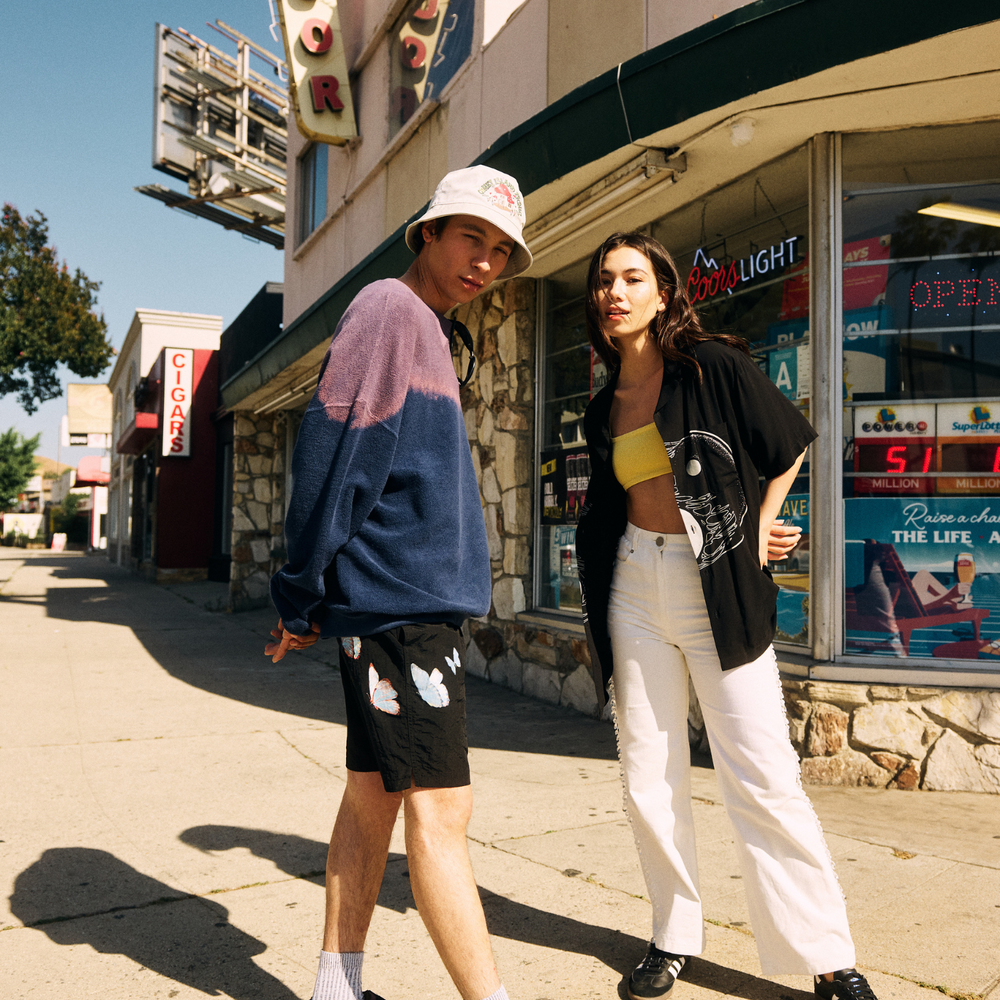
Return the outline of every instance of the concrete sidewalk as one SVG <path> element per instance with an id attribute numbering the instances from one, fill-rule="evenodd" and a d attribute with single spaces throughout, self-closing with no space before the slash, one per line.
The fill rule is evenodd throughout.
<path id="1" fill-rule="evenodd" d="M 3 874 L 7 911 L 0 920 L 0 997 L 39 1000 L 227 996 L 237 1000 L 290 1000 L 310 997 L 322 920 L 324 851 L 345 778 L 343 707 L 332 642 L 274 665 L 261 654 L 271 613 L 211 614 L 196 596 L 139 582 L 97 558 L 2 548 L 0 556 L 4 712 L 0 718 Z M 624 996 L 621 979 L 643 954 L 651 915 L 624 813 L 612 726 L 469 679 L 469 726 L 476 807 L 470 830 L 470 849 L 503 977 L 513 1000 Z M 845 891 L 860 961 L 881 1000 L 1000 995 L 1000 796 L 810 787 Z M 808 977 L 761 977 L 730 833 L 710 768 L 698 767 L 693 784 L 709 948 L 670 996 L 684 1000 L 730 995 L 748 1000 L 804 1000 L 812 989 Z M 457 997 L 412 905 L 400 829 L 396 832 L 365 958 L 365 985 L 392 1000 Z"/>

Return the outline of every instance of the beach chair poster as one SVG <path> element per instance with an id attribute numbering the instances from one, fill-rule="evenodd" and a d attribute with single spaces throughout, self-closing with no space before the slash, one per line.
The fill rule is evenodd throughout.
<path id="1" fill-rule="evenodd" d="M 949 497 L 845 498 L 844 607 L 845 653 L 960 661 L 976 660 L 1000 663 L 1000 498 Z"/>

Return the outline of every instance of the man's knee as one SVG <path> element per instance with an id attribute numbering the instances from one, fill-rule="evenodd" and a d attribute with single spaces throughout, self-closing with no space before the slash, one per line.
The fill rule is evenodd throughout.
<path id="1" fill-rule="evenodd" d="M 360 772 L 348 770 L 346 787 L 342 803 L 342 808 L 346 805 L 372 818 L 390 816 L 395 817 L 403 798 L 403 792 L 386 792 L 379 772 Z"/>
<path id="2" fill-rule="evenodd" d="M 466 829 L 471 818 L 472 808 L 472 791 L 470 785 L 449 788 L 425 788 L 414 786 L 404 793 L 405 813 L 408 836 L 415 834 L 436 837 L 452 835 L 464 838 Z"/>

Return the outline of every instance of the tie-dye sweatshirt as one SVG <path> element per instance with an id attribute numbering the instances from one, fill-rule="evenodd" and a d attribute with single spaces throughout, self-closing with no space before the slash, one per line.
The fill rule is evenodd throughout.
<path id="1" fill-rule="evenodd" d="M 339 323 L 322 366 L 318 386 L 301 423 L 292 464 L 294 485 L 289 501 L 285 527 L 288 561 L 271 579 L 271 596 L 286 628 L 296 634 L 308 633 L 310 622 L 320 622 L 323 636 L 371 635 L 404 623 L 447 622 L 459 625 L 468 617 L 486 614 L 491 604 L 491 577 L 484 519 L 449 346 L 450 321 L 435 312 L 399 279 L 388 279 L 369 284 L 353 300 Z"/>

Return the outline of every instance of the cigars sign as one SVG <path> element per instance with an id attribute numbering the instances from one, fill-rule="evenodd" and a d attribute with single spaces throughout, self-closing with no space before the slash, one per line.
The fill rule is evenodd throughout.
<path id="1" fill-rule="evenodd" d="M 343 145 L 357 134 L 346 60 L 336 0 L 278 0 L 278 5 L 289 77 L 289 92 L 299 130 L 310 139 L 336 145 Z"/>
<path id="2" fill-rule="evenodd" d="M 164 355 L 162 441 L 162 455 L 166 457 L 189 457 L 191 453 L 191 405 L 193 390 L 194 351 L 190 349 L 164 348 Z"/>

